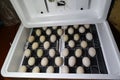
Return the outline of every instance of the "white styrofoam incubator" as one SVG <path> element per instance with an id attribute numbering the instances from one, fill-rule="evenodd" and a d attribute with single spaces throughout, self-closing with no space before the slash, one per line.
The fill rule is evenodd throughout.
<path id="1" fill-rule="evenodd" d="M 17 13 L 21 21 L 22 22 L 14 40 L 12 44 L 8 54 L 1 70 L 1 74 L 5 77 L 27 78 L 50 78 L 69 79 L 120 79 L 120 54 L 116 44 L 113 36 L 111 32 L 110 27 L 106 19 L 107 17 L 111 2 L 111 0 L 11 0 L 11 2 Z M 37 73 L 32 73 L 31 70 L 33 68 L 33 64 L 32 66 L 28 65 L 29 64 L 23 61 L 29 59 L 24 56 L 24 50 L 27 48 L 31 49 L 31 46 L 29 46 L 29 42 L 27 42 L 29 36 L 34 34 L 33 32 L 37 29 L 41 29 L 46 27 L 50 27 L 52 26 L 57 27 L 59 30 L 59 26 L 63 31 L 64 33 L 62 36 L 56 37 L 60 39 L 56 42 L 57 46 L 56 44 L 54 48 L 60 54 L 56 54 L 56 56 L 60 56 L 63 60 L 63 64 L 61 66 L 57 66 L 54 62 L 55 58 L 49 58 L 51 57 L 46 55 L 43 57 L 48 57 L 49 63 L 48 65 L 53 64 L 55 69 L 55 73 L 46 73 L 45 70 L 46 70 L 48 66 L 44 67 L 41 66 L 40 62 L 34 64 L 38 64 L 39 68 L 40 68 L 41 72 Z M 74 53 L 74 49 L 77 49 L 72 45 L 70 45 L 70 47 L 62 40 L 63 35 L 67 34 L 66 27 L 65 29 L 66 25 L 68 28 L 75 25 L 79 25 L 78 27 L 82 26 L 85 24 L 90 24 L 90 30 L 86 30 L 86 32 L 89 31 L 93 31 L 93 39 L 92 41 L 95 42 L 93 46 L 96 50 L 96 54 L 95 58 L 90 57 L 90 55 L 85 51 L 89 49 L 89 44 L 91 45 L 90 41 L 88 41 L 88 47 L 86 48 L 82 47 L 84 48 L 79 47 L 85 52 L 80 58 L 76 57 L 76 62 L 73 66 L 69 66 L 71 64 L 70 61 L 75 63 L 75 62 L 71 60 L 67 60 L 71 57 L 67 55 L 67 58 L 63 56 L 61 51 L 66 47 L 70 49 L 70 51 Z M 91 65 L 89 68 L 84 64 L 87 64 L 87 62 L 83 63 L 83 65 L 81 59 L 88 55 L 91 61 Z M 76 73 L 76 68 L 79 66 L 83 66 L 84 70 L 85 73 L 79 74 Z M 62 73 L 62 66 L 63 66 L 68 64 L 70 71 L 67 73 Z M 25 65 L 26 63 L 27 68 L 30 68 L 25 72 L 19 72 L 19 68 L 24 64 Z M 84 34 L 80 33 L 81 37 L 80 41 L 84 40 Z M 78 44 L 76 41 L 75 43 L 78 49 L 80 43 L 78 40 Z M 97 43 L 94 38 L 95 38 L 96 34 L 99 40 Z M 36 57 L 35 60 L 37 60 L 41 61 L 42 58 L 40 58 Z M 94 33 L 94 28 L 95 26 L 96 33 Z M 78 29 L 74 29 L 76 34 L 77 30 Z M 71 53 L 70 54 L 71 56 L 75 56 Z M 55 30 L 51 32 L 54 34 Z M 52 42 L 50 45 L 54 45 Z M 44 50 L 43 47 L 39 47 Z M 97 47 L 96 43 L 99 44 Z M 50 34 L 49 37 L 45 36 L 49 39 Z M 44 34 L 44 31 L 41 32 Z M 35 53 L 35 50 L 32 51 Z M 72 35 L 69 36 L 72 37 Z M 40 42 L 39 45 L 41 44 L 42 45 Z M 45 63 L 44 60 L 43 63 Z"/>

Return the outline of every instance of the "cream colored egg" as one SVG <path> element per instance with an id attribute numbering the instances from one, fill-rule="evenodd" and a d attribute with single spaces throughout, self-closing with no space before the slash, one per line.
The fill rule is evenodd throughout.
<path id="1" fill-rule="evenodd" d="M 35 50 L 39 47 L 39 46 L 38 42 L 34 42 L 32 45 L 32 49 Z"/>
<path id="2" fill-rule="evenodd" d="M 87 43 L 87 42 L 83 40 L 82 42 L 81 40 L 81 44 L 80 44 L 82 48 L 86 48 L 88 44 Z"/>
<path id="3" fill-rule="evenodd" d="M 46 73 L 54 73 L 54 67 L 53 66 L 49 66 L 46 70 Z"/>
<path id="4" fill-rule="evenodd" d="M 40 36 L 41 34 L 41 30 L 39 29 L 38 28 L 35 32 L 37 36 Z"/>
<path id="5" fill-rule="evenodd" d="M 90 24 L 86 24 L 83 26 L 87 29 L 91 28 L 90 27 Z"/>
<path id="6" fill-rule="evenodd" d="M 43 47 L 44 45 L 44 49 L 48 49 L 50 46 L 50 42 L 46 41 L 45 43 L 44 41 Z"/>
<path id="7" fill-rule="evenodd" d="M 53 58 L 54 57 L 56 52 L 55 51 L 54 49 L 50 49 L 49 52 L 49 56 Z"/>
<path id="8" fill-rule="evenodd" d="M 57 29 L 57 26 L 53 26 L 52 29 L 55 30 Z"/>
<path id="9" fill-rule="evenodd" d="M 22 65 L 19 69 L 18 71 L 21 72 L 26 72 L 27 71 L 27 67 L 24 65 Z"/>
<path id="10" fill-rule="evenodd" d="M 66 35 L 63 35 L 63 39 L 66 43 L 67 42 L 69 38 L 68 35 L 64 34 Z"/>
<path id="11" fill-rule="evenodd" d="M 29 36 L 28 41 L 28 42 L 32 43 L 35 39 L 34 36 Z"/>
<path id="12" fill-rule="evenodd" d="M 64 25 L 63 28 L 66 30 L 68 27 L 68 25 Z"/>
<path id="13" fill-rule="evenodd" d="M 87 33 L 86 35 L 86 39 L 91 41 L 93 39 L 93 35 L 91 33 Z"/>
<path id="14" fill-rule="evenodd" d="M 62 57 L 56 57 L 55 59 L 55 63 L 57 66 L 61 66 L 63 64 L 63 60 Z"/>
<path id="15" fill-rule="evenodd" d="M 74 46 L 75 48 L 75 42 L 72 40 L 71 39 L 68 43 L 69 47 L 73 48 Z"/>
<path id="16" fill-rule="evenodd" d="M 85 29 L 82 25 L 79 29 L 80 34 L 81 33 L 84 33 L 85 31 Z"/>
<path id="17" fill-rule="evenodd" d="M 79 25 L 74 25 L 74 28 L 77 29 L 78 29 Z"/>
<path id="18" fill-rule="evenodd" d="M 37 66 L 36 66 L 32 69 L 32 73 L 39 73 L 40 72 L 40 68 Z"/>
<path id="19" fill-rule="evenodd" d="M 57 32 L 57 33 L 60 37 L 63 33 L 63 30 L 62 29 L 58 29 Z"/>
<path id="20" fill-rule="evenodd" d="M 87 57 L 83 57 L 82 62 L 85 67 L 89 67 L 91 63 L 89 58 Z"/>
<path id="21" fill-rule="evenodd" d="M 76 73 L 79 74 L 83 74 L 84 72 L 84 68 L 82 66 L 78 66 L 76 70 Z"/>
<path id="22" fill-rule="evenodd" d="M 88 52 L 91 57 L 94 57 L 96 55 L 96 51 L 95 48 L 91 47 L 92 48 L 89 48 Z"/>
<path id="23" fill-rule="evenodd" d="M 43 59 L 42 57 L 41 64 L 43 66 L 47 66 L 49 61 L 48 58 L 44 57 Z"/>
<path id="24" fill-rule="evenodd" d="M 28 65 L 33 66 L 35 63 L 35 58 L 34 57 L 30 57 L 28 61 Z"/>
<path id="25" fill-rule="evenodd" d="M 65 65 L 61 67 L 61 73 L 69 73 L 69 69 L 68 66 Z"/>
<path id="26" fill-rule="evenodd" d="M 68 34 L 72 35 L 74 33 L 74 29 L 73 28 L 69 28 L 68 30 Z"/>
<path id="27" fill-rule="evenodd" d="M 62 54 L 65 58 L 66 57 L 69 55 L 69 50 L 66 48 L 62 50 Z"/>
<path id="28" fill-rule="evenodd" d="M 56 35 L 51 35 L 50 37 L 50 41 L 54 43 L 55 42 L 57 38 Z"/>
<path id="29" fill-rule="evenodd" d="M 26 49 L 24 52 L 24 56 L 28 57 L 31 56 L 31 50 L 30 49 Z"/>
<path id="30" fill-rule="evenodd" d="M 37 51 L 37 55 L 40 59 L 43 55 L 43 50 L 42 49 L 38 49 Z"/>
<path id="31" fill-rule="evenodd" d="M 68 61 L 69 66 L 71 67 L 75 66 L 76 62 L 76 58 L 73 56 L 71 56 Z"/>
<path id="32" fill-rule="evenodd" d="M 46 32 L 47 35 L 50 35 L 52 33 L 51 29 L 47 29 Z"/>
<path id="33" fill-rule="evenodd" d="M 48 28 L 46 27 L 42 27 L 43 30 L 46 30 Z"/>
<path id="34" fill-rule="evenodd" d="M 41 35 L 39 39 L 41 43 L 42 42 L 43 43 L 46 39 L 44 35 Z"/>
<path id="35" fill-rule="evenodd" d="M 74 34 L 74 40 L 77 41 L 80 39 L 80 38 L 79 34 Z"/>
<path id="36" fill-rule="evenodd" d="M 82 50 L 80 49 L 76 49 L 75 51 L 75 55 L 76 57 L 80 57 L 82 54 Z"/>

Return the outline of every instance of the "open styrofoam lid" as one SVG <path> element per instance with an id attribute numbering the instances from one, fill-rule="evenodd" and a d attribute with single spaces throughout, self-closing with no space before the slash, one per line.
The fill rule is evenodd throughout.
<path id="1" fill-rule="evenodd" d="M 104 22 L 102 21 L 106 20 L 107 14 L 110 6 L 111 0 L 11 0 L 12 3 L 16 11 L 24 26 L 29 28 L 36 27 L 50 26 L 63 25 L 81 24 L 97 23 Z"/>

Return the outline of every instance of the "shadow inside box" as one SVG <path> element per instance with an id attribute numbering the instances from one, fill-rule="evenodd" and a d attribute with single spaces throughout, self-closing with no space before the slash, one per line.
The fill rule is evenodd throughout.
<path id="1" fill-rule="evenodd" d="M 109 22 L 111 30 L 115 39 L 117 45 L 120 52 L 120 33 L 114 26 L 114 25 Z"/>

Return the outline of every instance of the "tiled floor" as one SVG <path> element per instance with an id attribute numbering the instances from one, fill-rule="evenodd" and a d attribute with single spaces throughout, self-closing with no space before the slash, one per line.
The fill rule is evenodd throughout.
<path id="1" fill-rule="evenodd" d="M 10 47 L 10 43 L 12 43 L 12 42 L 19 27 L 19 24 L 14 26 L 8 27 L 1 27 L 0 30 L 0 71 L 1 69 L 1 68 L 5 59 L 7 54 Z M 117 43 L 117 44 L 119 47 L 120 49 L 120 33 L 117 32 L 114 28 L 115 27 L 111 27 L 112 30 Z M 7 78 L 3 78 L 0 73 L 0 80 L 44 80 L 42 79 L 21 79 Z M 52 78 L 51 80 L 53 80 Z"/>

